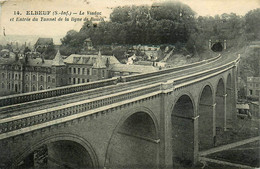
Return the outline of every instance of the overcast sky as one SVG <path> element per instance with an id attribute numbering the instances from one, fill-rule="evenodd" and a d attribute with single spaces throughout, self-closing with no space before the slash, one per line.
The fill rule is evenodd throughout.
<path id="1" fill-rule="evenodd" d="M 3 1 L 5 0 L 0 0 L 1 4 L 2 4 L 0 10 L 1 15 L 0 22 L 0 26 L 1 30 L 0 35 L 4 34 L 3 33 L 4 27 L 6 35 L 41 35 L 50 36 L 61 35 L 65 35 L 67 31 L 72 29 L 79 30 L 84 22 L 73 22 L 71 21 L 67 22 L 63 21 L 55 22 L 48 21 L 44 22 L 38 21 L 39 22 L 33 21 L 25 22 L 19 21 L 10 21 L 11 18 L 22 17 L 28 17 L 32 19 L 34 16 L 26 16 L 25 12 L 29 10 L 32 11 L 36 10 L 63 11 L 79 12 L 80 10 L 85 12 L 89 11 L 93 11 L 101 12 L 103 17 L 104 16 L 108 18 L 111 11 L 113 7 L 127 5 L 141 5 L 146 4 L 150 5 L 154 2 L 163 1 L 165 0 L 96 0 L 7 0 L 4 4 Z M 260 8 L 260 0 L 178 0 L 188 5 L 199 15 L 205 16 L 209 15 L 213 16 L 217 14 L 228 13 L 232 12 L 241 15 L 243 15 L 249 11 L 256 8 Z M 20 16 L 14 15 L 14 11 L 19 11 L 23 14 Z M 90 18 L 90 15 L 85 15 L 81 18 L 87 17 Z"/>

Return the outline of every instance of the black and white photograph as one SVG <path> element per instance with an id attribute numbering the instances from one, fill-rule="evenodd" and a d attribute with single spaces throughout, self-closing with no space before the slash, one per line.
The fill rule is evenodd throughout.
<path id="1" fill-rule="evenodd" d="M 0 169 L 256 169 L 260 167 L 260 0 L 0 0 Z"/>

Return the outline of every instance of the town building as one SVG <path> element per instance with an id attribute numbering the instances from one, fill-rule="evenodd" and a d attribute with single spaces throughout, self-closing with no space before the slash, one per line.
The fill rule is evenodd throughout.
<path id="1" fill-rule="evenodd" d="M 67 85 L 66 72 L 66 66 L 61 59 L 61 55 L 58 52 L 54 60 L 45 60 L 41 58 L 32 58 L 28 56 L 21 57 L 16 59 L 15 55 L 11 55 L 7 58 L 0 57 L 0 84 L 1 82 L 0 94 L 1 96 L 6 95 L 22 93 L 35 91 L 53 88 Z"/>
<path id="2" fill-rule="evenodd" d="M 68 84 L 76 84 L 95 81 L 109 78 L 111 77 L 110 72 L 110 66 L 114 64 L 119 64 L 119 61 L 113 56 L 102 56 L 100 51 L 97 55 L 81 55 L 73 54 L 67 57 L 64 61 L 65 62 L 67 66 Z"/>
<path id="3" fill-rule="evenodd" d="M 83 55 L 73 54 L 69 56 L 64 60 L 59 51 L 58 52 L 53 60 L 44 60 L 43 57 L 33 57 L 39 53 L 33 52 L 29 52 L 25 54 L 20 54 L 18 58 L 14 53 L 10 52 L 8 56 L 0 57 L 0 96 L 29 92 L 48 89 L 68 85 L 84 83 L 91 82 L 99 80 L 106 79 L 117 76 L 121 76 L 144 73 L 153 72 L 158 70 L 158 68 L 152 66 L 134 65 L 128 65 L 120 63 L 115 56 L 103 56 L 100 51 L 97 55 Z"/>
<path id="4" fill-rule="evenodd" d="M 260 87 L 260 77 L 247 77 L 247 98 L 254 99 L 258 99 L 259 95 Z"/>

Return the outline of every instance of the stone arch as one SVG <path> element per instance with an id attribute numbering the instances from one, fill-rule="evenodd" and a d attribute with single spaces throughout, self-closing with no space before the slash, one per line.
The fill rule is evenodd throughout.
<path id="1" fill-rule="evenodd" d="M 214 119 L 213 121 L 214 115 L 214 107 L 213 88 L 211 84 L 208 84 L 204 85 L 200 92 L 198 103 L 198 114 L 199 118 L 198 123 L 198 128 L 199 150 L 203 150 L 208 149 L 214 146 Z"/>
<path id="2" fill-rule="evenodd" d="M 183 92 L 179 94 L 176 96 L 175 95 L 174 103 L 172 104 L 170 109 L 171 109 L 173 113 L 173 110 L 177 102 L 181 100 L 179 100 L 182 96 L 186 96 L 189 97 L 190 100 L 192 104 L 194 111 L 190 112 L 189 110 L 188 114 L 185 114 L 191 117 L 194 117 L 192 116 L 196 115 L 196 107 L 195 100 L 193 96 L 190 92 L 186 91 L 184 92 Z"/>
<path id="3" fill-rule="evenodd" d="M 179 163 L 184 166 L 190 166 L 193 164 L 194 160 L 195 145 L 194 138 L 195 134 L 194 133 L 194 122 L 195 108 L 193 99 L 190 94 L 183 94 L 178 97 L 177 98 L 174 104 L 171 115 L 172 129 L 172 142 L 173 160 L 173 164 Z"/>
<path id="4" fill-rule="evenodd" d="M 60 133 L 62 134 L 58 134 L 50 136 L 44 139 L 39 141 L 35 144 L 33 144 L 29 146 L 25 149 L 24 150 L 22 154 L 18 155 L 13 164 L 13 168 L 14 168 L 22 161 L 27 157 L 31 155 L 36 150 L 43 147 L 44 146 L 50 146 L 53 142 L 55 146 L 57 146 L 57 144 L 55 145 L 55 143 L 63 143 L 61 142 L 71 143 L 73 143 L 69 145 L 76 145 L 81 148 L 81 152 L 85 153 L 89 158 L 87 162 L 87 163 L 91 165 L 92 166 L 84 166 L 85 168 L 89 168 L 88 167 L 92 169 L 95 168 L 99 168 L 100 165 L 99 164 L 97 156 L 93 148 L 88 141 L 81 137 L 77 135 L 65 133 Z M 79 167 L 77 165 L 77 167 L 75 169 Z M 64 144 L 67 145 L 69 144 Z"/>
<path id="5" fill-rule="evenodd" d="M 227 127 L 228 125 L 229 127 L 232 120 L 232 116 L 234 115 L 231 115 L 235 112 L 232 112 L 232 90 L 233 92 L 232 85 L 231 75 L 230 72 L 227 76 L 226 87 L 226 91 L 227 97 L 226 104 L 227 102 L 226 106 L 227 118 L 226 116 L 227 122 Z"/>
<path id="6" fill-rule="evenodd" d="M 225 123 L 225 116 L 226 110 L 225 105 L 226 101 L 226 95 L 224 79 L 222 76 L 218 81 L 217 84 L 215 92 L 216 110 L 215 118 L 216 120 L 216 132 L 218 135 L 219 131 L 220 131 L 224 129 Z"/>
<path id="7" fill-rule="evenodd" d="M 159 162 L 159 141 L 158 122 L 153 112 L 147 108 L 143 107 L 133 109 L 133 110 L 122 117 L 117 124 L 110 139 L 107 149 L 106 157 L 104 166 L 107 168 L 158 168 Z"/>

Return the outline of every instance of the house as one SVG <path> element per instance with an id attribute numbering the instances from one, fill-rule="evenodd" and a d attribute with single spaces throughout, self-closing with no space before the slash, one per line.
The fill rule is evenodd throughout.
<path id="1" fill-rule="evenodd" d="M 260 90 L 260 77 L 247 77 L 247 98 L 254 99 L 258 99 Z"/>

